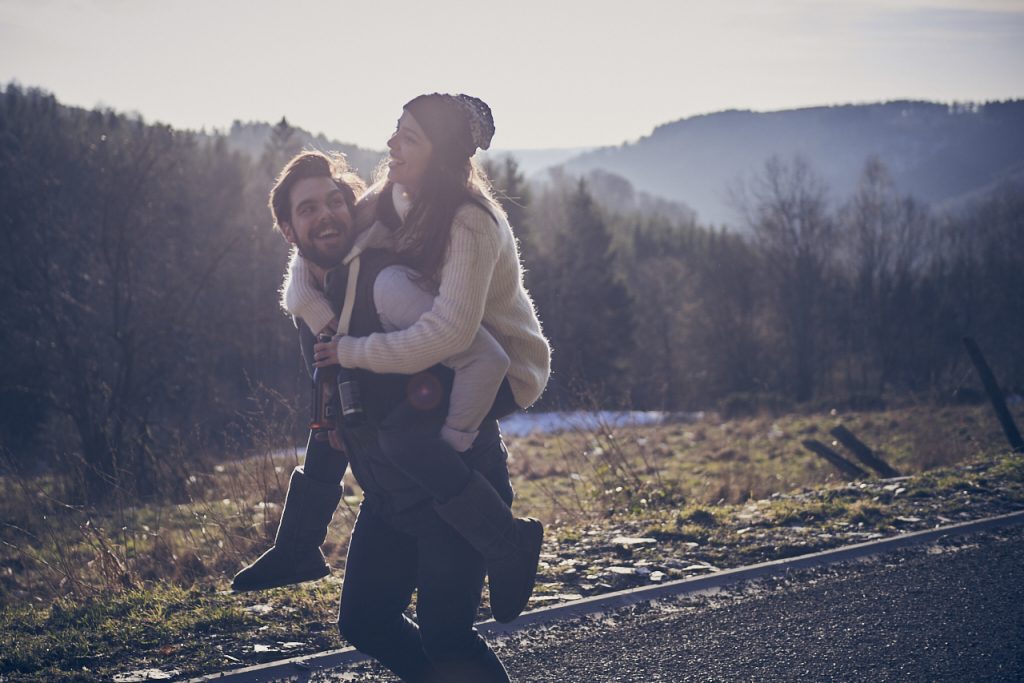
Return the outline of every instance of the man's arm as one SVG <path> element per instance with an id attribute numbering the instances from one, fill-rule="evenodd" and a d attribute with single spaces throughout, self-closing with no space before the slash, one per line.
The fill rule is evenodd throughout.
<path id="1" fill-rule="evenodd" d="M 311 379 L 313 374 L 313 346 L 316 341 L 316 337 L 307 325 L 301 320 L 296 318 L 295 322 L 298 329 L 300 346 L 300 350 L 307 370 Z M 331 447 L 337 451 L 344 453 L 345 449 L 343 441 L 335 429 L 327 433 Z"/>

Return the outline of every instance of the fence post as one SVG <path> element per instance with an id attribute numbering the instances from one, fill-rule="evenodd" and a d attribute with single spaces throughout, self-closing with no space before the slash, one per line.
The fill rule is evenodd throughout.
<path id="1" fill-rule="evenodd" d="M 973 362 L 999 421 L 1012 449 L 1019 453 L 1024 453 L 1024 441 L 1008 409 L 1001 391 L 991 370 L 975 341 L 970 337 L 964 337 L 963 342 L 970 357 Z"/>
<path id="2" fill-rule="evenodd" d="M 858 439 L 855 435 L 842 425 L 838 425 L 829 432 L 862 462 L 876 471 L 883 477 L 888 478 L 897 477 L 901 474 L 893 468 L 870 448 Z"/>
<path id="3" fill-rule="evenodd" d="M 856 465 L 850 462 L 821 442 L 811 439 L 802 441 L 802 445 L 809 450 L 825 459 L 837 468 L 844 475 L 852 479 L 865 478 L 868 476 L 866 472 Z"/>

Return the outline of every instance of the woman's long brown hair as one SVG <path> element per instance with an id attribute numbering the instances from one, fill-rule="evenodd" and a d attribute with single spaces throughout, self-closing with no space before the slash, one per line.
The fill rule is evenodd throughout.
<path id="1" fill-rule="evenodd" d="M 401 226 L 396 229 L 395 234 L 403 261 L 420 274 L 416 284 L 436 294 L 440 284 L 440 275 L 447 257 L 453 221 L 456 213 L 464 204 L 473 203 L 487 211 L 498 225 L 498 213 L 503 213 L 499 203 L 494 199 L 489 180 L 484 172 L 471 158 L 454 161 L 445 158 L 445 154 L 434 150 L 424 174 L 424 179 Z M 382 198 L 390 199 L 392 184 L 389 180 L 383 187 Z M 386 172 L 386 165 L 377 170 Z"/>

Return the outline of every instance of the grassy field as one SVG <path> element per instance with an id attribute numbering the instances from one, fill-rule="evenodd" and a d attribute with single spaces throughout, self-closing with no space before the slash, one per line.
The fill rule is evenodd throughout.
<path id="1" fill-rule="evenodd" d="M 602 429 L 508 439 L 518 513 L 538 516 L 549 525 L 537 605 L 632 585 L 656 572 L 669 578 L 855 541 L 870 535 L 996 512 L 1024 499 L 1022 458 L 1010 454 L 988 406 L 910 406 L 878 412 L 797 414 L 723 421 L 710 414 L 700 421 L 649 427 Z M 266 547 L 274 532 L 290 470 L 300 461 L 296 453 L 268 450 L 246 460 L 214 464 L 187 477 L 185 499 L 175 504 L 134 506 L 126 502 L 104 512 L 63 505 L 44 481 L 0 480 L 4 524 L 0 533 L 0 673 L 11 680 L 55 677 L 100 680 L 120 671 L 151 667 L 196 673 L 343 645 L 333 630 L 347 540 L 361 494 L 351 481 L 324 548 L 336 570 L 333 577 L 316 584 L 236 597 L 226 591 L 232 573 Z M 910 480 L 848 483 L 832 466 L 799 445 L 808 437 L 830 443 L 829 429 L 842 423 Z"/>
<path id="2" fill-rule="evenodd" d="M 806 450 L 800 442 L 810 438 L 829 444 L 834 441 L 828 431 L 841 424 L 881 455 L 902 474 L 914 474 L 1006 448 L 1006 442 L 988 406 L 941 406 L 913 405 L 885 411 L 840 413 L 836 411 L 720 421 L 713 414 L 700 421 L 649 428 L 595 430 L 510 440 L 510 469 L 519 494 L 519 507 L 553 524 L 652 506 L 735 503 L 842 480 L 842 476 L 831 464 Z"/>

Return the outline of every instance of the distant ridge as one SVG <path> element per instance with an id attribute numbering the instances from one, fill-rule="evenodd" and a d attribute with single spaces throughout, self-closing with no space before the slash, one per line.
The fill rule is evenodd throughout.
<path id="1" fill-rule="evenodd" d="M 943 209 L 980 196 L 1005 181 L 1024 182 L 1024 98 L 997 102 L 948 104 L 906 100 L 869 104 L 850 104 L 765 112 L 731 110 L 690 117 L 657 126 L 651 134 L 632 143 L 579 151 L 563 149 L 492 150 L 492 159 L 511 153 L 531 181 L 541 183 L 580 175 L 602 192 L 595 199 L 615 210 L 653 211 L 680 221 L 698 220 L 702 224 L 740 227 L 734 208 L 729 204 L 729 189 L 760 171 L 769 157 L 802 155 L 830 188 L 833 200 L 841 201 L 852 193 L 868 156 L 877 156 L 887 167 L 899 190 Z M 269 123 L 235 121 L 228 131 L 186 131 L 206 140 L 222 136 L 230 149 L 259 159 L 275 126 Z M 295 127 L 300 147 L 343 152 L 356 170 L 368 181 L 385 152 L 341 142 Z M 44 90 L 29 87 L 26 91 L 47 94 Z M 57 103 L 68 110 L 86 110 Z"/>
<path id="2" fill-rule="evenodd" d="M 499 161 L 506 156 L 514 157 L 521 172 L 528 177 L 538 172 L 551 167 L 560 165 L 569 160 L 593 149 L 592 147 L 578 147 L 572 148 L 518 149 L 492 149 L 486 152 L 479 153 L 479 158 Z"/>
<path id="3" fill-rule="evenodd" d="M 867 157 L 875 154 L 885 163 L 901 191 L 936 205 L 948 205 L 1010 178 L 1024 178 L 1024 99 L 1001 102 L 950 105 L 919 101 L 908 101 L 816 107 L 770 112 L 732 110 L 687 118 L 657 126 L 650 135 L 633 143 L 596 149 L 576 156 L 563 164 L 567 170 L 578 175 L 598 168 L 622 176 L 641 191 L 693 206 L 701 223 L 737 224 L 737 216 L 727 200 L 730 186 L 762 169 L 766 160 L 772 155 L 805 157 L 830 188 L 834 199 L 842 199 L 853 190 Z"/>
<path id="4" fill-rule="evenodd" d="M 342 152 L 350 165 L 366 180 L 370 180 L 376 166 L 384 154 L 383 151 L 365 149 L 352 144 L 332 140 L 321 134 L 314 135 L 304 129 L 293 126 L 296 138 L 303 149 L 309 148 L 327 152 L 332 151 Z M 274 125 L 266 122 L 242 122 L 236 120 L 224 135 L 228 147 L 234 151 L 240 152 L 256 159 L 260 157 L 270 139 Z"/>

